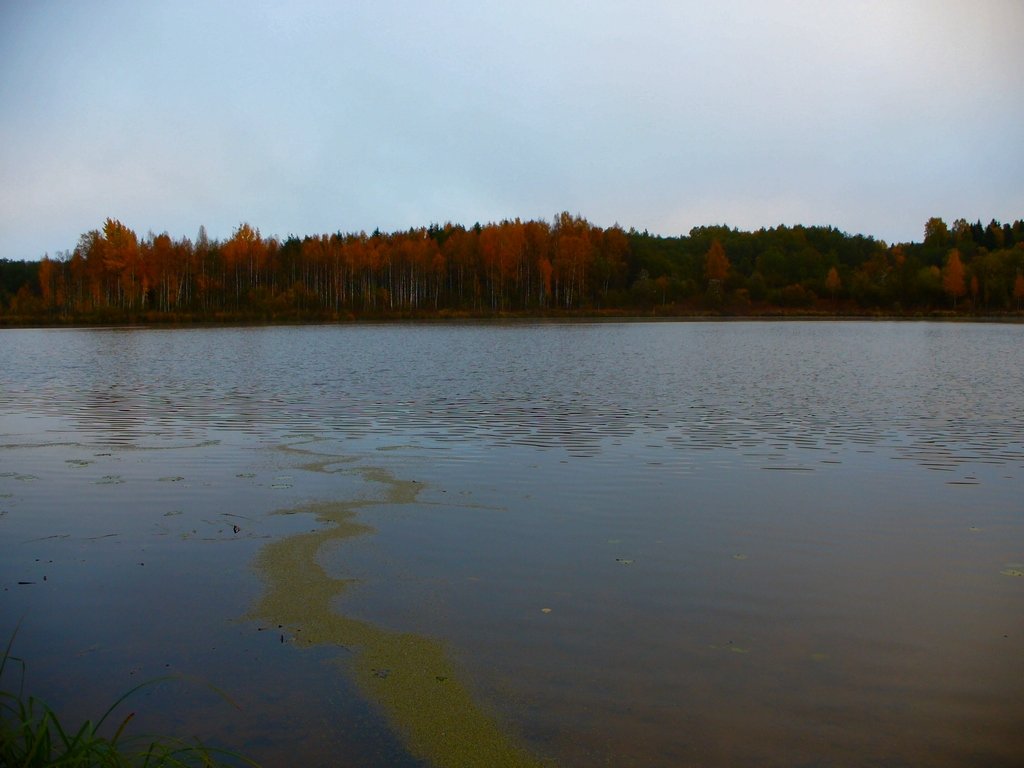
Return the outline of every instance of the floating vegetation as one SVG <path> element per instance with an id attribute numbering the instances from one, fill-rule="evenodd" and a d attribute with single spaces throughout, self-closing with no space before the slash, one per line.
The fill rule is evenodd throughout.
<path id="1" fill-rule="evenodd" d="M 634 560 L 632 559 L 623 558 L 619 557 L 620 558 L 616 558 L 616 562 L 624 566 L 629 566 L 633 564 Z"/>
<path id="2" fill-rule="evenodd" d="M 746 560 L 748 559 L 748 555 L 744 553 L 737 553 L 732 555 L 732 559 L 740 561 Z"/>
<path id="3" fill-rule="evenodd" d="M 751 650 L 750 646 L 743 646 L 736 644 L 731 640 L 722 645 L 712 644 L 709 647 L 716 650 L 726 650 L 730 652 L 742 655 L 750 654 Z"/>
<path id="4" fill-rule="evenodd" d="M 121 475 L 107 475 L 94 482 L 98 485 L 112 485 L 123 484 L 125 481 Z"/>
<path id="5" fill-rule="evenodd" d="M 93 462 L 89 460 L 77 459 L 66 459 L 65 463 L 73 466 L 82 467 L 87 466 L 92 464 Z"/>
<path id="6" fill-rule="evenodd" d="M 236 474 L 236 477 L 246 479 L 255 478 L 257 473 L 251 472 L 244 472 Z"/>
<path id="7" fill-rule="evenodd" d="M 157 480 L 160 482 L 179 482 L 184 480 L 185 478 L 181 476 L 169 476 L 165 477 L 162 477 Z"/>
<path id="8" fill-rule="evenodd" d="M 282 476 L 275 477 L 273 482 L 271 483 L 270 488 L 275 489 L 286 489 L 293 488 L 292 477 L 287 475 L 280 475 Z"/>
<path id="9" fill-rule="evenodd" d="M 329 456 L 306 449 L 291 445 L 281 445 L 276 448 L 282 452 L 308 457 L 315 457 L 314 461 L 308 461 L 300 465 L 301 469 L 312 472 L 332 474 L 346 470 L 345 466 L 355 461 L 355 457 Z"/>
<path id="10" fill-rule="evenodd" d="M 363 479 L 384 485 L 384 499 L 314 504 L 279 512 L 283 514 L 311 514 L 325 527 L 269 543 L 257 556 L 256 564 L 267 589 L 248 618 L 266 624 L 294 628 L 294 642 L 300 646 L 334 646 L 355 652 L 353 667 L 357 683 L 367 698 L 378 705 L 405 739 L 409 752 L 438 766 L 536 766 L 540 763 L 520 747 L 473 701 L 438 641 L 412 634 L 393 632 L 338 614 L 333 607 L 350 582 L 327 574 L 317 560 L 324 545 L 370 532 L 370 528 L 353 520 L 358 509 L 379 504 L 396 505 L 414 503 L 422 484 L 398 480 L 382 469 L 354 469 Z"/>
<path id="11" fill-rule="evenodd" d="M 331 474 L 344 471 L 346 465 L 351 461 L 347 459 L 332 459 L 328 460 L 320 460 L 303 464 L 300 468 L 307 471 Z"/>
<path id="12" fill-rule="evenodd" d="M 1000 573 L 1002 575 L 1012 577 L 1024 577 L 1024 564 L 1016 563 L 1008 563 Z"/>

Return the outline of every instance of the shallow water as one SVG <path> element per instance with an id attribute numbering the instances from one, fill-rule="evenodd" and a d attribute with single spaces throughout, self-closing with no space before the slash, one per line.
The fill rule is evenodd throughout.
<path id="1" fill-rule="evenodd" d="M 73 718 L 94 717 L 136 682 L 175 675 L 134 697 L 141 729 L 193 734 L 275 765 L 413 765 L 462 760 L 424 742 L 411 715 L 389 704 L 385 687 L 402 685 L 404 671 L 361 667 L 388 638 L 414 636 L 444 657 L 445 673 L 430 678 L 468 696 L 473 711 L 541 762 L 563 765 L 1015 765 L 1024 748 L 1020 703 L 1024 663 L 1024 484 L 1024 325 L 787 322 L 783 323 L 516 323 L 170 330 L 9 330 L 0 332 L 0 612 L 5 632 L 21 621 L 16 649 L 28 664 L 28 685 Z M 304 621 L 265 601 L 289 570 L 266 565 L 277 542 L 291 552 L 314 530 L 315 554 L 291 568 L 297 605 L 315 588 L 301 570 L 314 565 L 332 590 Z M 337 520 L 301 511 L 316 503 L 337 503 L 368 531 L 343 535 Z"/>

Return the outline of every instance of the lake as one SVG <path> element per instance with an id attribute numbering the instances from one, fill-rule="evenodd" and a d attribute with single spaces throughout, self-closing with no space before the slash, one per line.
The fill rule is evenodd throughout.
<path id="1" fill-rule="evenodd" d="M 1020 765 L 1024 737 L 1024 325 L 909 322 L 515 322 L 174 329 L 2 330 L 0 339 L 0 631 L 26 663 L 26 689 L 50 703 L 71 723 L 98 716 L 123 693 L 145 682 L 126 704 L 136 732 L 190 735 L 274 766 L 560 765 L 671 766 Z"/>

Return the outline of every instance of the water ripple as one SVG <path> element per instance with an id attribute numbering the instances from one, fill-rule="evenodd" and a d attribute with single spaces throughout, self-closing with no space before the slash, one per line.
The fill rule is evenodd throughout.
<path id="1" fill-rule="evenodd" d="M 1003 464 L 1024 462 L 1024 406 L 1015 394 L 1024 382 L 1024 330 L 1018 326 L 914 325 L 860 324 L 681 324 L 510 325 L 504 326 L 384 326 L 52 333 L 45 331 L 6 331 L 0 412 L 11 415 L 33 412 L 71 420 L 75 431 L 112 444 L 156 445 L 201 439 L 222 431 L 255 435 L 288 429 L 353 439 L 421 439 L 428 442 L 518 445 L 598 454 L 610 440 L 656 433 L 655 444 L 681 451 L 758 448 L 823 450 L 843 446 L 881 451 L 935 470 L 977 463 Z M 54 360 L 62 366 L 61 375 L 53 377 Z"/>

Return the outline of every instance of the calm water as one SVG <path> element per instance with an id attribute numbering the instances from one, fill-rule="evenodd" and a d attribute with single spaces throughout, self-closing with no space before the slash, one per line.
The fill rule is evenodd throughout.
<path id="1" fill-rule="evenodd" d="M 441 648 L 452 670 L 435 676 L 542 764 L 573 766 L 1020 765 L 1024 747 L 1024 325 L 849 323 L 637 323 L 409 325 L 175 330 L 6 330 L 0 340 L 0 634 L 21 625 L 14 649 L 27 663 L 27 687 L 72 719 L 94 718 L 133 684 L 171 675 L 132 697 L 138 730 L 187 734 L 240 750 L 269 765 L 421 765 L 448 760 L 420 747 L 411 722 L 373 686 L 401 685 L 403 668 L 372 670 L 380 682 L 360 677 L 360 664 L 380 638 L 417 637 Z M 261 601 L 276 583 L 292 591 L 297 606 L 310 598 L 309 568 L 347 584 L 306 619 L 283 622 Z M 334 501 L 370 530 L 350 536 L 305 508 Z M 312 541 L 294 574 L 266 566 L 270 552 L 297 552 Z"/>

